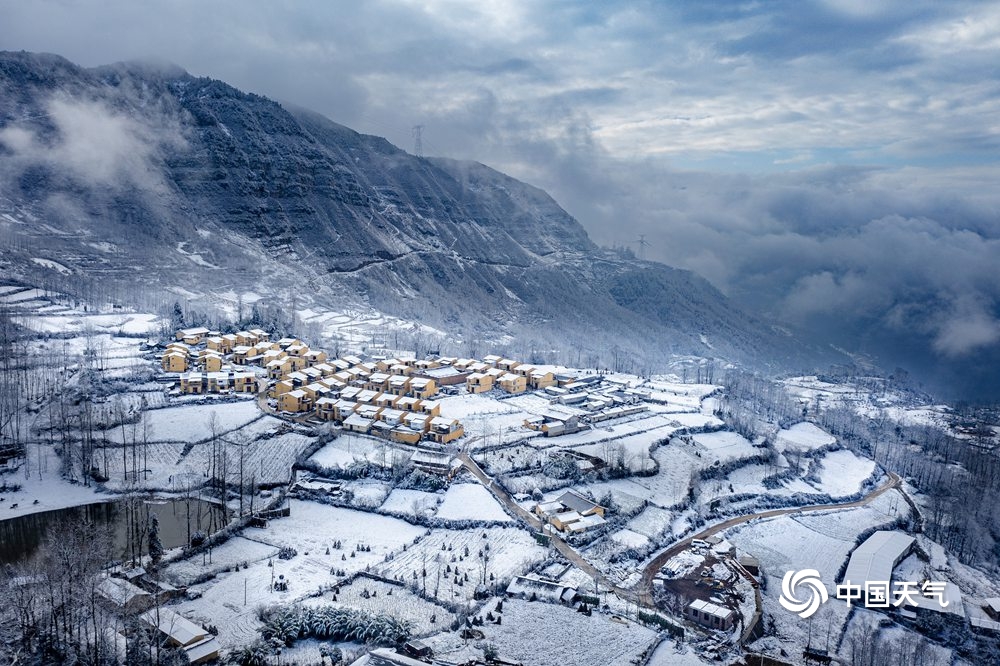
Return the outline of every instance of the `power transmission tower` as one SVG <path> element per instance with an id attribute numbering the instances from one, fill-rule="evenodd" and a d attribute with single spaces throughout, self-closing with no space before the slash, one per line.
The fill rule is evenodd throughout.
<path id="1" fill-rule="evenodd" d="M 423 157 L 422 133 L 423 125 L 415 125 L 412 129 L 412 134 L 414 141 L 414 154 L 419 157 Z"/>
<path id="2" fill-rule="evenodd" d="M 638 241 L 636 241 L 639 246 L 639 258 L 640 260 L 644 259 L 644 248 L 650 245 L 648 241 L 645 240 L 645 235 L 640 233 Z"/>

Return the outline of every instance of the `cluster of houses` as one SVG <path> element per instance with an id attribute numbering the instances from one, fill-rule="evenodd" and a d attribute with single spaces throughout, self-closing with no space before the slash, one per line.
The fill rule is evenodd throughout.
<path id="1" fill-rule="evenodd" d="M 366 360 L 351 354 L 331 359 L 325 351 L 313 349 L 295 337 L 273 340 L 265 330 L 255 329 L 226 334 L 200 327 L 179 330 L 162 355 L 162 369 L 178 375 L 178 390 L 183 394 L 259 393 L 267 376 L 267 395 L 281 412 L 309 416 L 336 423 L 351 431 L 381 436 L 392 441 L 414 444 L 426 439 L 443 445 L 465 435 L 460 421 L 442 416 L 437 396 L 442 389 L 453 393 L 462 385 L 470 395 L 494 391 L 513 396 L 530 390 L 544 392 L 552 408 L 523 424 L 550 437 L 589 428 L 593 422 L 626 416 L 647 409 L 622 386 L 602 385 L 601 375 L 583 376 L 557 374 L 547 368 L 496 355 L 487 355 L 481 359 L 449 357 L 420 359 L 380 358 Z"/>

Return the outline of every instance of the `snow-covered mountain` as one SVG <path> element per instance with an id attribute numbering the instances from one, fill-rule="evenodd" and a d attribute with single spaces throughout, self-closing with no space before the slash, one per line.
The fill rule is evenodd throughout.
<path id="1" fill-rule="evenodd" d="M 70 291 L 110 289 L 147 298 L 170 288 L 196 306 L 209 308 L 218 294 L 251 292 L 298 307 L 321 309 L 361 304 L 472 338 L 518 341 L 535 349 L 572 348 L 608 364 L 608 350 L 631 357 L 637 371 L 652 370 L 671 353 L 708 355 L 778 367 L 818 366 L 844 357 L 806 344 L 788 332 L 743 312 L 698 275 L 597 247 L 582 227 L 546 193 L 478 163 L 412 156 L 378 137 L 360 134 L 314 113 L 295 109 L 167 65 L 121 64 L 85 70 L 56 55 L 0 53 L 0 229 L 8 240 L 0 258 L 3 270 Z"/>

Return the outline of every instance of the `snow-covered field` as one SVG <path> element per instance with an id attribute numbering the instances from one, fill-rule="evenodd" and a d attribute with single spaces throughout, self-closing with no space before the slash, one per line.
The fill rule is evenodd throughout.
<path id="1" fill-rule="evenodd" d="M 437 512 L 437 517 L 446 520 L 474 520 L 508 522 L 513 522 L 512 518 L 506 514 L 496 498 L 484 487 L 476 482 L 469 484 L 454 484 L 449 487 Z"/>
<path id="2" fill-rule="evenodd" d="M 775 443 L 775 448 L 782 452 L 790 450 L 809 451 L 831 445 L 836 443 L 837 439 L 814 424 L 807 422 L 799 422 L 786 429 L 782 429 L 778 434 Z"/>
<path id="3" fill-rule="evenodd" d="M 443 499 L 443 495 L 418 490 L 402 489 L 397 488 L 391 491 L 380 507 L 381 511 L 389 513 L 413 516 L 433 516 L 437 510 L 438 503 Z"/>
<path id="4" fill-rule="evenodd" d="M 507 599 L 503 607 L 503 621 L 500 626 L 487 623 L 482 629 L 488 641 L 496 644 L 502 658 L 536 666 L 564 666 L 568 664 L 600 664 L 610 666 L 629 666 L 656 639 L 656 632 L 631 622 L 619 622 L 606 615 L 595 613 L 589 617 L 566 607 L 550 604 Z"/>
<path id="5" fill-rule="evenodd" d="M 460 530 L 435 529 L 422 536 L 417 544 L 396 551 L 391 558 L 373 567 L 373 571 L 385 577 L 407 583 L 417 580 L 422 588 L 426 582 L 422 572 L 427 571 L 426 586 L 428 594 L 443 601 L 465 602 L 472 599 L 477 583 L 481 581 L 483 573 L 483 559 L 480 553 L 486 556 L 486 586 L 505 584 L 512 576 L 522 574 L 545 556 L 546 549 L 540 546 L 527 531 L 514 527 L 492 527 Z"/>

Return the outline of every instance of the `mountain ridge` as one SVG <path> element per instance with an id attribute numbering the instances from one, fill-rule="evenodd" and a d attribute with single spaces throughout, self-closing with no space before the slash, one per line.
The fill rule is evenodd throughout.
<path id="1" fill-rule="evenodd" d="M 843 359 L 836 352 L 812 346 L 740 310 L 696 274 L 597 247 L 580 224 L 543 191 L 479 163 L 412 156 L 380 137 L 362 134 L 308 110 L 286 106 L 213 79 L 193 76 L 173 65 L 124 62 L 85 70 L 58 56 L 0 52 L 0 140 L 7 165 L 2 171 L 6 209 L 30 213 L 60 233 L 46 239 L 82 280 L 95 263 L 103 280 L 127 280 L 127 268 L 155 275 L 158 283 L 200 294 L 197 285 L 211 282 L 215 290 L 266 287 L 273 299 L 320 308 L 351 301 L 459 333 L 463 339 L 514 340 L 541 350 L 582 347 L 596 359 L 612 347 L 642 358 L 641 367 L 653 369 L 674 354 L 698 353 L 781 368 L 811 367 Z M 105 183 L 72 166 L 81 127 L 95 127 L 142 155 L 127 173 L 115 172 Z M 86 248 L 104 241 L 119 245 L 114 260 Z M 14 268 L 34 270 L 28 257 L 11 252 L 6 259 Z M 201 294 L 204 306 L 211 307 L 211 293 Z M 13 235 L 27 230 L 8 224 Z"/>

